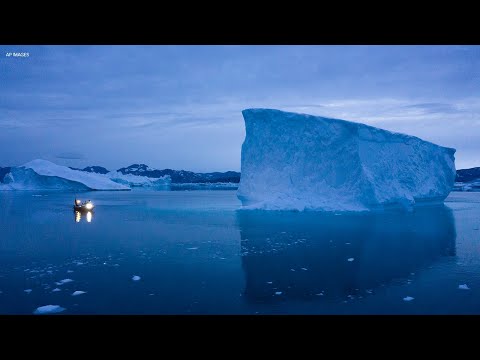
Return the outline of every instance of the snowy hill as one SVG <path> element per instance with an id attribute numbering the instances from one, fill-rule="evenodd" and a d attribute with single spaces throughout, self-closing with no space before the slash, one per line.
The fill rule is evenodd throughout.
<path id="1" fill-rule="evenodd" d="M 246 135 L 242 148 L 241 169 L 242 175 L 237 195 L 245 208 L 277 210 L 363 211 L 393 207 L 411 209 L 413 205 L 420 203 L 441 203 L 452 190 L 456 174 L 454 159 L 455 149 L 439 146 L 412 136 L 392 132 L 354 122 L 269 109 L 249 109 L 243 111 L 246 129 Z"/>
<path id="2" fill-rule="evenodd" d="M 457 170 L 456 182 L 462 182 L 464 183 L 473 181 L 478 180 L 480 181 L 480 167 L 474 167 L 476 168 L 463 169 Z"/>
<path id="3" fill-rule="evenodd" d="M 169 175 L 173 184 L 186 183 L 238 183 L 240 180 L 240 173 L 232 171 L 224 172 L 200 173 L 190 172 L 192 171 L 165 169 L 161 170 L 151 168 L 144 164 L 135 164 L 116 170 L 124 175 L 129 174 L 139 176 L 144 176 L 152 178 L 158 178 Z"/>
<path id="4" fill-rule="evenodd" d="M 96 173 L 101 174 L 106 174 L 110 171 L 105 168 L 100 166 L 89 166 L 82 169 L 81 169 L 70 167 L 70 169 L 74 170 L 78 170 L 86 172 Z"/>

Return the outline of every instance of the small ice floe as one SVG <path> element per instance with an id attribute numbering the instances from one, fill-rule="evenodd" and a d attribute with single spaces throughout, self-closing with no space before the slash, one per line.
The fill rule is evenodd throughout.
<path id="1" fill-rule="evenodd" d="M 24 290 L 25 293 L 30 294 L 32 291 L 32 289 L 28 289 Z"/>
<path id="2" fill-rule="evenodd" d="M 322 292 L 315 294 L 317 296 L 324 296 L 324 293 Z"/>
<path id="3" fill-rule="evenodd" d="M 368 290 L 367 288 L 366 293 L 371 294 L 373 293 L 373 290 L 369 289 Z"/>
<path id="4" fill-rule="evenodd" d="M 302 267 L 301 270 L 307 271 L 309 269 Z"/>
<path id="5" fill-rule="evenodd" d="M 72 296 L 77 296 L 87 293 L 84 291 L 76 291 L 72 293 Z"/>
<path id="6" fill-rule="evenodd" d="M 56 288 L 51 291 L 53 292 L 58 292 L 62 290 L 60 288 Z"/>
<path id="7" fill-rule="evenodd" d="M 295 272 L 296 270 L 292 268 L 291 270 L 290 268 L 290 271 Z"/>
<path id="8" fill-rule="evenodd" d="M 287 232 L 283 231 L 280 233 L 284 234 Z"/>
<path id="9" fill-rule="evenodd" d="M 275 295 L 281 295 L 282 293 L 282 291 L 279 291 L 275 292 Z"/>
<path id="10" fill-rule="evenodd" d="M 347 261 L 350 262 L 354 261 L 354 258 L 348 258 Z"/>
<path id="11" fill-rule="evenodd" d="M 269 281 L 265 283 L 269 284 L 273 284 L 273 282 L 271 281 Z"/>
<path id="12" fill-rule="evenodd" d="M 155 294 L 154 293 L 150 293 L 149 296 L 154 296 Z"/>
<path id="13" fill-rule="evenodd" d="M 75 271 L 71 270 L 67 270 L 67 273 L 73 273 Z"/>
<path id="14" fill-rule="evenodd" d="M 63 311 L 66 310 L 66 309 L 58 305 L 46 305 L 44 306 L 38 307 L 33 313 L 38 315 L 45 314 L 49 314 L 58 313 Z"/>
<path id="15" fill-rule="evenodd" d="M 77 265 L 78 266 L 85 264 L 82 262 L 78 261 L 74 263 Z"/>
<path id="16" fill-rule="evenodd" d="M 412 275 L 412 276 L 416 274 L 413 272 L 411 272 L 410 275 Z"/>
<path id="17" fill-rule="evenodd" d="M 66 279 L 60 280 L 59 282 L 55 282 L 56 285 L 60 286 L 67 283 L 73 282 L 74 280 L 68 278 Z"/>
<path id="18" fill-rule="evenodd" d="M 41 197 L 44 195 L 35 194 L 31 196 L 35 197 Z"/>
<path id="19" fill-rule="evenodd" d="M 196 250 L 199 248 L 197 247 L 189 247 L 191 248 L 187 248 L 187 250 Z"/>
<path id="20" fill-rule="evenodd" d="M 132 278 L 133 281 L 138 281 L 142 278 L 140 276 L 134 275 Z"/>
<path id="21" fill-rule="evenodd" d="M 408 297 L 404 297 L 403 300 L 408 302 L 409 301 L 415 300 L 414 299 L 414 298 L 410 296 L 406 296 Z"/>
<path id="22" fill-rule="evenodd" d="M 458 289 L 466 290 L 470 290 L 470 288 L 466 285 L 468 284 L 462 284 L 458 286 Z"/>

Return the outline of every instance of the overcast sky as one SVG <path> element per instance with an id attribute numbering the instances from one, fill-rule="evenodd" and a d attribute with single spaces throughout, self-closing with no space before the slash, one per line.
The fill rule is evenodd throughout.
<path id="1" fill-rule="evenodd" d="M 245 133 L 241 109 L 253 107 L 264 107 L 351 120 L 417 136 L 441 145 L 456 148 L 456 168 L 480 166 L 480 46 L 0 46 L 0 166 L 19 165 L 36 158 L 44 158 L 64 165 L 75 166 L 100 165 L 112 170 L 135 163 L 145 163 L 151 167 L 207 171 L 239 170 L 241 146 Z M 29 58 L 6 57 L 5 52 L 29 52 Z"/>

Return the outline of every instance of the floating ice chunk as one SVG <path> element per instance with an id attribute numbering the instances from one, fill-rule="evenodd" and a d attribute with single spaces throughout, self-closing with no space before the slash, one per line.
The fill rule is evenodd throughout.
<path id="1" fill-rule="evenodd" d="M 281 295 L 282 293 L 282 291 L 279 291 L 275 292 L 275 295 Z"/>
<path id="2" fill-rule="evenodd" d="M 56 288 L 51 291 L 53 292 L 58 292 L 62 290 L 60 288 Z"/>
<path id="3" fill-rule="evenodd" d="M 134 275 L 132 278 L 133 281 L 138 281 L 142 278 L 140 276 Z"/>
<path id="4" fill-rule="evenodd" d="M 46 189 L 65 190 L 86 190 L 90 189 L 97 190 L 130 190 L 130 187 L 114 182 L 108 177 L 101 174 L 91 173 L 75 170 L 44 160 L 39 159 L 28 162 L 20 167 L 11 168 L 9 183 L 14 189 L 25 190 L 41 190 Z"/>
<path id="5" fill-rule="evenodd" d="M 37 315 L 44 314 L 49 314 L 58 313 L 63 311 L 66 310 L 66 309 L 58 305 L 46 305 L 44 306 L 38 307 L 34 312 L 34 314 L 39 314 Z"/>
<path id="6" fill-rule="evenodd" d="M 84 291 L 76 291 L 72 293 L 72 296 L 76 296 L 81 295 L 87 292 Z"/>
<path id="7" fill-rule="evenodd" d="M 290 268 L 290 271 L 295 272 L 296 270 L 292 268 L 291 270 Z"/>
<path id="8" fill-rule="evenodd" d="M 349 258 L 346 260 L 350 262 L 354 261 L 354 258 Z"/>
<path id="9" fill-rule="evenodd" d="M 267 284 L 273 284 L 273 282 L 272 281 L 268 281 Z"/>
<path id="10" fill-rule="evenodd" d="M 71 270 L 67 270 L 67 273 L 73 273 L 75 271 Z"/>
<path id="11" fill-rule="evenodd" d="M 61 281 L 54 283 L 59 286 L 60 286 L 67 283 L 73 282 L 74 280 L 68 278 L 67 279 L 59 280 Z"/>
<path id="12" fill-rule="evenodd" d="M 324 293 L 322 292 L 320 293 L 314 294 L 317 296 L 324 296 Z"/>
<path id="13" fill-rule="evenodd" d="M 459 289 L 466 290 L 470 290 L 470 288 L 466 285 L 468 284 L 462 284 L 458 286 Z"/>
<path id="14" fill-rule="evenodd" d="M 32 291 L 32 289 L 27 289 L 23 291 L 26 292 L 28 294 L 30 294 Z"/>
<path id="15" fill-rule="evenodd" d="M 84 264 L 85 263 L 78 261 L 80 262 L 75 262 L 76 265 L 79 266 Z"/>
<path id="16" fill-rule="evenodd" d="M 410 296 L 408 296 L 402 299 L 405 301 L 410 301 L 414 300 L 414 298 Z"/>
<path id="17" fill-rule="evenodd" d="M 302 267 L 301 270 L 307 271 L 309 269 Z"/>
<path id="18" fill-rule="evenodd" d="M 189 247 L 191 248 L 187 248 L 187 250 L 196 250 L 199 248 L 197 247 Z"/>

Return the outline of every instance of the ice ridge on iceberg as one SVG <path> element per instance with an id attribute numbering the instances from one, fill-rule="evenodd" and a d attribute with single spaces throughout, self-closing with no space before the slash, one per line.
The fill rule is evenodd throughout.
<path id="1" fill-rule="evenodd" d="M 388 131 L 359 123 L 270 109 L 247 109 L 242 112 L 245 122 L 246 134 L 241 153 L 241 177 L 237 195 L 245 209 L 285 210 L 366 211 L 375 209 L 396 208 L 411 209 L 414 205 L 440 203 L 446 198 L 452 189 L 456 175 L 454 159 L 455 149 L 439 146 L 416 137 Z"/>

